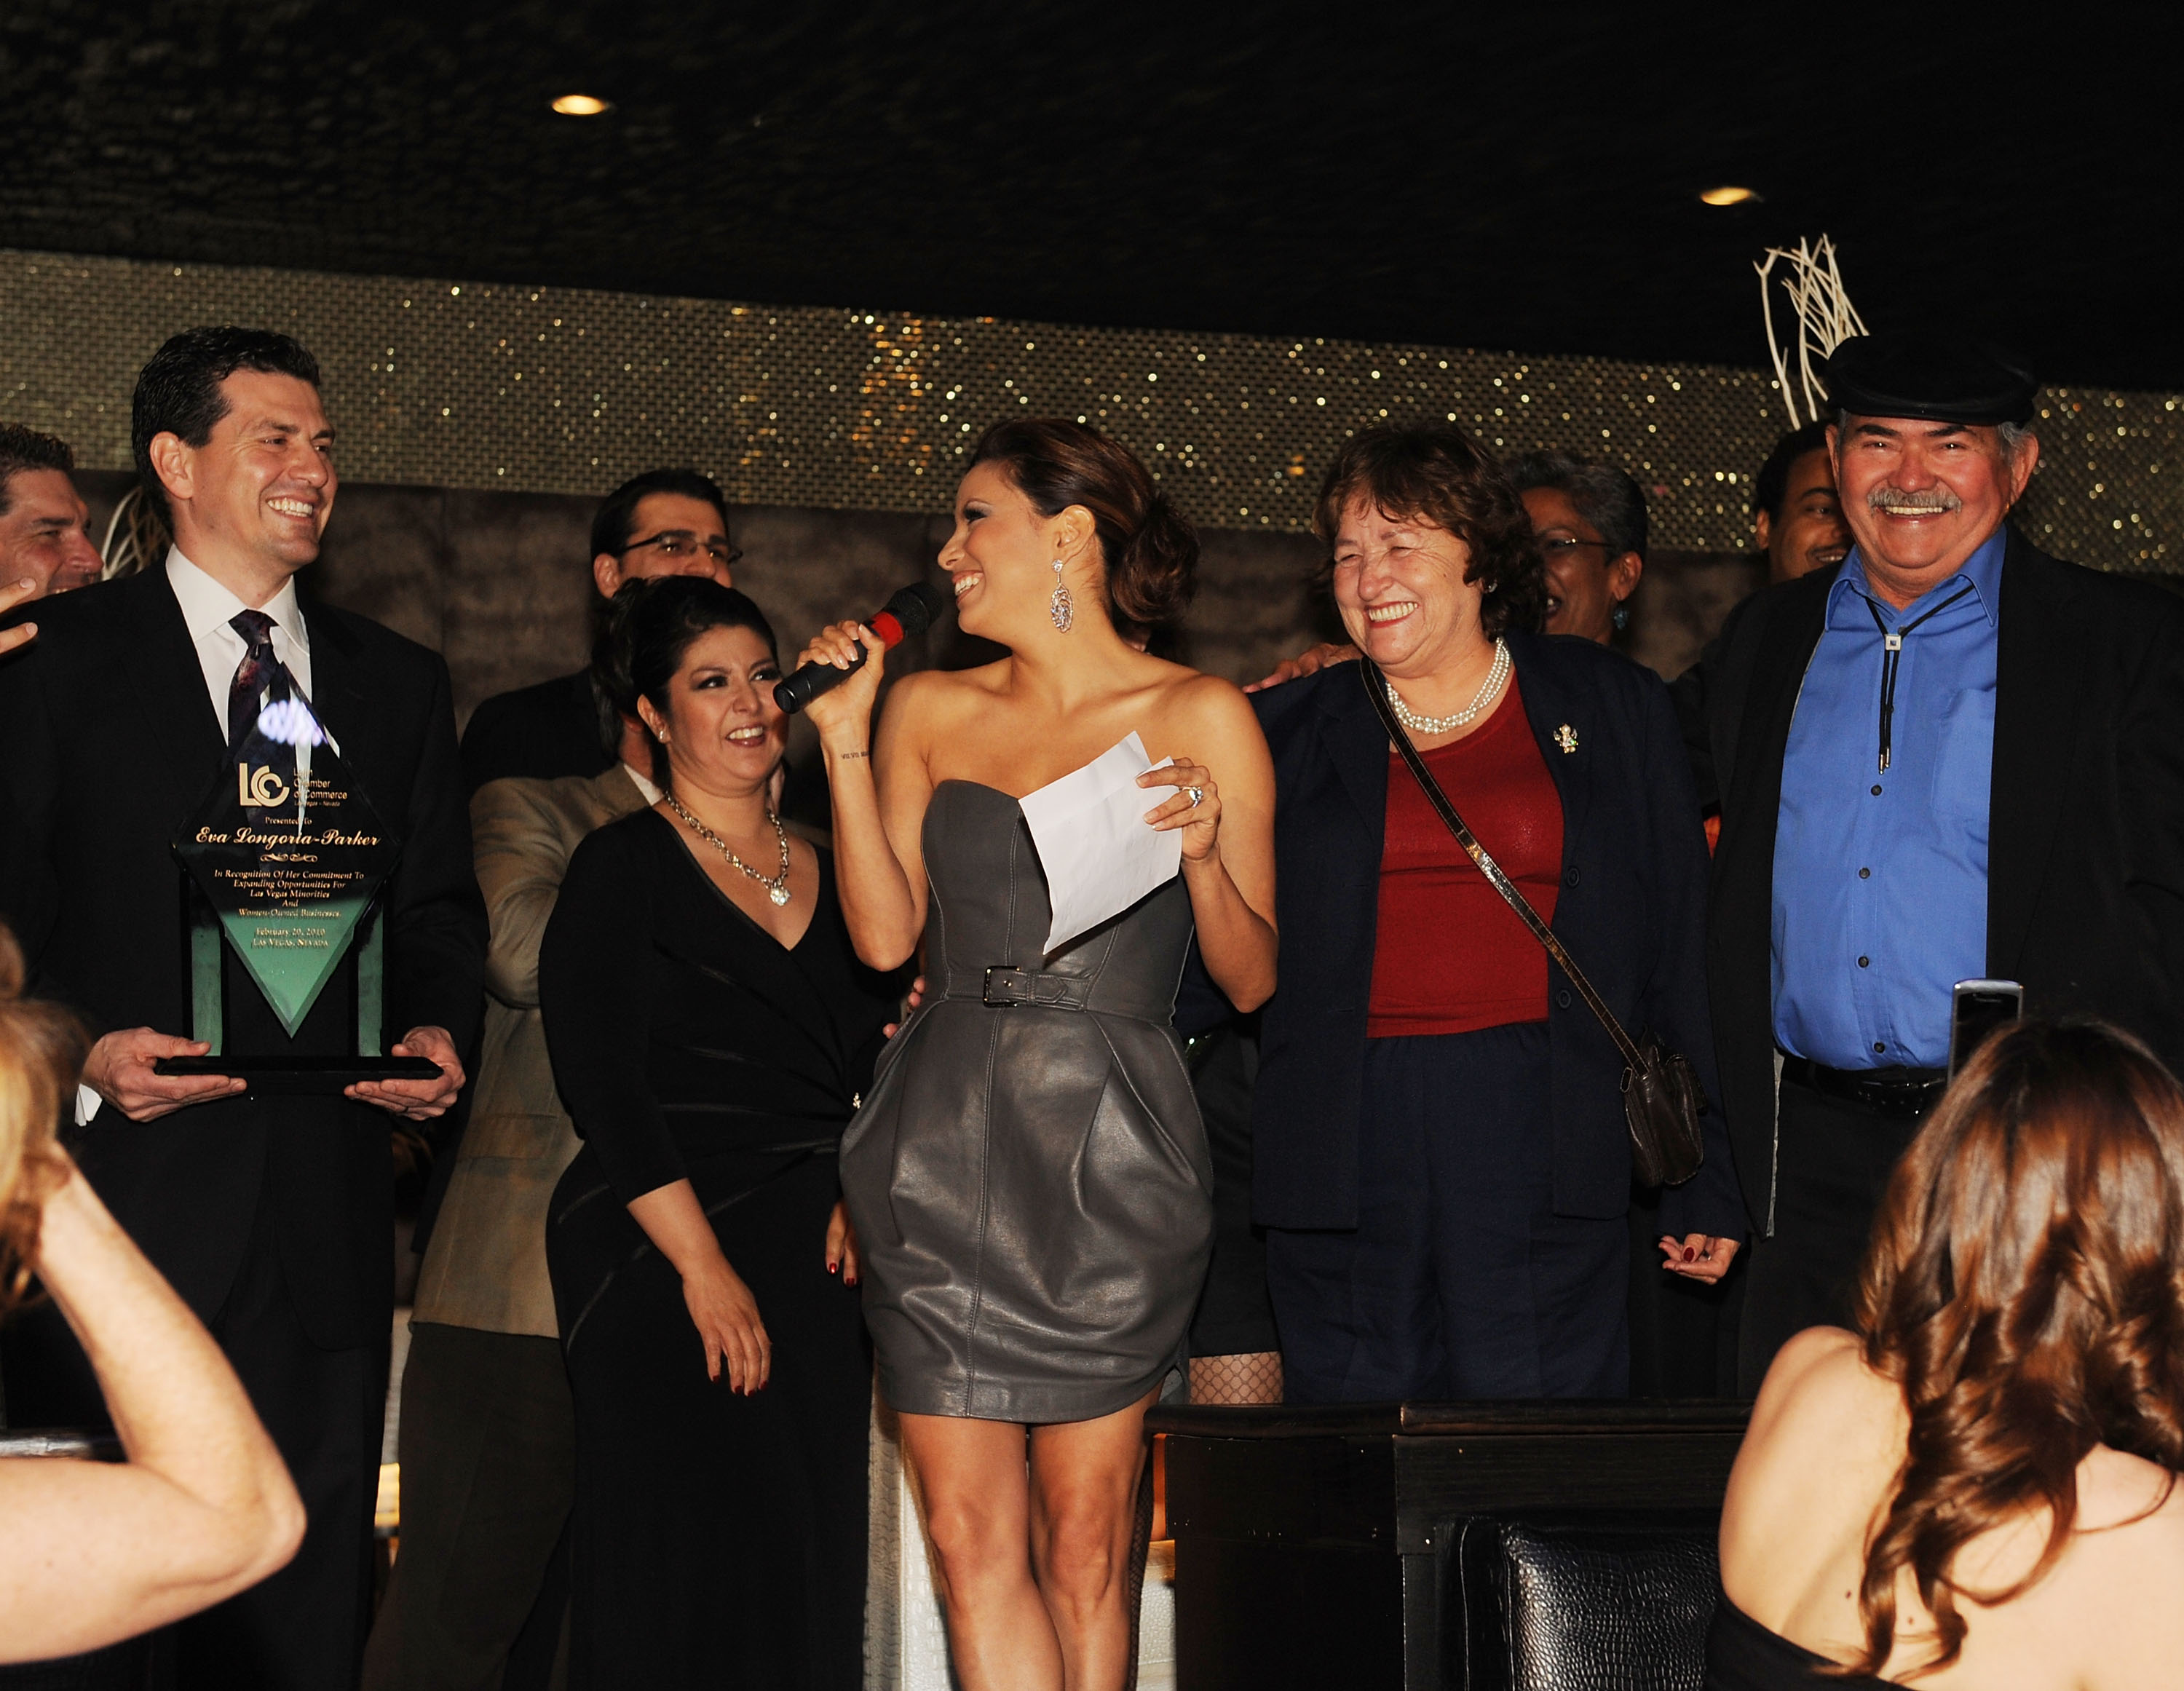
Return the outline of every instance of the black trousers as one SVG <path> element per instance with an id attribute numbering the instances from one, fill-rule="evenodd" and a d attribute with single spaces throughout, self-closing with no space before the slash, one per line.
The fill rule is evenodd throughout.
<path id="1" fill-rule="evenodd" d="M 399 1438 L 403 1508 L 399 1550 L 367 1649 L 365 1691 L 498 1691 L 512 1649 L 532 1611 L 568 1517 L 574 1491 L 575 1415 L 559 1339 L 418 1322 L 413 1327 L 403 1382 Z"/>
<path id="2" fill-rule="evenodd" d="M 1630 1249 L 1625 1217 L 1574 1217 L 1555 1214 L 1546 1028 L 1535 1022 L 1457 1034 L 1368 1040 L 1361 1113 L 1358 1227 L 1342 1231 L 1268 1230 L 1268 1273 L 1283 1350 L 1285 1395 L 1291 1403 L 1626 1395 L 1629 1380 L 1626 1295 Z"/>
<path id="3" fill-rule="evenodd" d="M 1847 1324 L 1875 1210 L 1897 1160 L 1918 1129 L 1918 1121 L 1887 1117 L 1786 1081 L 1780 1088 L 1774 1231 L 1752 1243 L 1739 1336 L 1738 1385 L 1740 1396 L 1755 1397 L 1775 1354 L 1791 1336 L 1809 1326 Z"/>
<path id="4" fill-rule="evenodd" d="M 152 1684 L 188 1691 L 347 1691 L 356 1683 L 370 1616 L 372 1529 L 388 1360 L 387 1342 L 328 1351 L 309 1339 L 291 1297 L 268 1204 L 261 1199 L 237 1276 L 220 1309 L 208 1323 L 289 1470 L 308 1512 L 305 1538 L 294 1560 L 261 1584 L 163 1632 L 152 1646 Z M 11 1335 L 6 1361 L 13 1424 L 103 1427 L 111 1425 L 87 1362 L 60 1316 L 48 1304 L 31 1312 Z"/>
<path id="5" fill-rule="evenodd" d="M 1248 1029 L 1231 1023 L 1190 1042 L 1187 1060 L 1205 1126 L 1214 1175 L 1215 1235 L 1206 1283 L 1188 1335 L 1188 1349 L 1194 1358 L 1273 1352 L 1279 1345 L 1267 1285 L 1265 1234 L 1251 1223 L 1252 1170 L 1251 1119 L 1260 1045 L 1255 1023 Z"/>

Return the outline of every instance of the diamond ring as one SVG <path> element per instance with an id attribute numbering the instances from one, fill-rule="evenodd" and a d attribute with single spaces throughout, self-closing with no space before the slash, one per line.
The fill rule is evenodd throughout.
<path id="1" fill-rule="evenodd" d="M 1204 796 L 1204 788 L 1193 786 L 1185 789 L 1190 801 L 1190 808 L 1197 808 L 1202 802 Z"/>

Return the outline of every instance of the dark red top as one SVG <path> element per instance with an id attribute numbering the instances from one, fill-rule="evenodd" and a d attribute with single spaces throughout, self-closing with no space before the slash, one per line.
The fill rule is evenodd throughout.
<path id="1" fill-rule="evenodd" d="M 1546 1019 L 1547 960 L 1542 947 L 1463 852 L 1392 748 L 1368 1036 L 1438 1035 Z M 1563 819 L 1559 795 L 1535 739 L 1513 676 L 1507 693 L 1485 725 L 1466 738 L 1426 754 L 1425 762 L 1480 843 L 1517 884 L 1544 921 L 1552 921 L 1562 868 Z"/>

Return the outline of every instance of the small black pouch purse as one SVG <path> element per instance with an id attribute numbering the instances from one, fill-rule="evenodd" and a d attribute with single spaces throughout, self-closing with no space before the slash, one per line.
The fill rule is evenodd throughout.
<path id="1" fill-rule="evenodd" d="M 1357 664 L 1365 688 L 1394 746 L 1436 812 L 1488 882 L 1534 934 L 1607 1032 L 1624 1060 L 1621 1089 L 1635 1177 L 1646 1188 L 1680 1185 L 1698 1171 L 1704 1154 L 1699 1118 L 1708 1109 L 1704 1090 L 1691 1062 L 1649 1032 L 1635 1042 L 1521 892 L 1476 839 L 1433 776 L 1394 712 L 1383 673 L 1369 659 Z"/>

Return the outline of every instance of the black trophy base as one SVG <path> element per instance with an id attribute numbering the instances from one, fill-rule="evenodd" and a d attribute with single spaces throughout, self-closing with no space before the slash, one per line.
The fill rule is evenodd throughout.
<path id="1" fill-rule="evenodd" d="M 414 1056 L 203 1056 L 164 1057 L 154 1061 L 154 1073 L 170 1076 L 226 1076 L 246 1080 L 252 1093 L 263 1095 L 338 1095 L 352 1084 L 393 1080 L 434 1080 L 443 1071 L 429 1059 Z"/>

